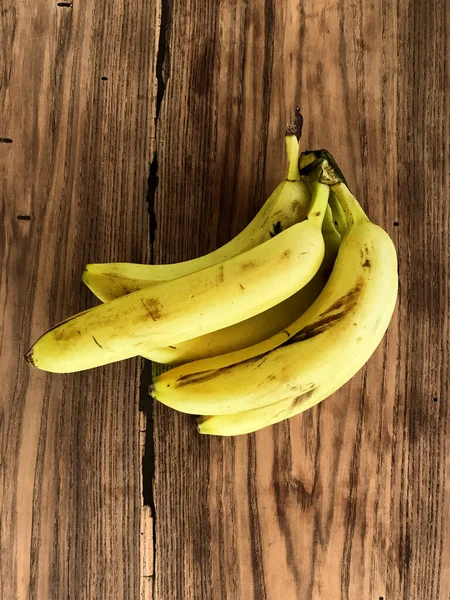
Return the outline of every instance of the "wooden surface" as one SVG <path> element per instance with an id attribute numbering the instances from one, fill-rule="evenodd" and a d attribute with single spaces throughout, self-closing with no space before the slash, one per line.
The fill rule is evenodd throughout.
<path id="1" fill-rule="evenodd" d="M 142 600 L 448 600 L 450 592 L 448 369 L 449 359 L 449 103 L 448 2 L 397 1 L 242 2 L 197 0 L 163 4 L 119 2 L 60 7 L 39 1 L 30 7 L 5 0 L 0 15 L 3 58 L 0 62 L 0 137 L 14 140 L 0 143 L 1 271 L 1 538 L 0 587 L 4 598 Z M 21 356 L 38 334 L 60 318 L 94 303 L 79 281 L 86 261 L 120 260 L 166 262 L 191 258 L 224 243 L 251 219 L 280 178 L 284 167 L 283 130 L 298 102 L 305 117 L 304 147 L 326 147 L 334 154 L 369 216 L 391 234 L 399 252 L 400 292 L 398 307 L 386 338 L 362 372 L 332 398 L 301 416 L 253 435 L 232 439 L 200 438 L 192 419 L 151 403 L 146 394 L 151 366 L 134 360 L 75 375 L 47 375 L 27 368 Z"/>
<path id="2" fill-rule="evenodd" d="M 149 163 L 154 136 L 156 14 L 151 6 L 119 2 L 74 3 L 72 8 L 41 1 L 30 6 L 13 0 L 2 0 L 0 15 L 0 137 L 10 138 L 13 143 L 0 143 L 0 271 L 1 520 L 0 596 L 3 600 L 28 599 L 45 600 L 138 598 L 140 553 L 139 428 L 138 399 L 142 364 L 135 360 L 75 375 L 55 376 L 29 368 L 22 357 L 29 345 L 47 328 L 62 318 L 96 303 L 79 279 L 87 261 L 127 260 L 144 261 L 149 259 L 148 213 L 146 200 Z"/>

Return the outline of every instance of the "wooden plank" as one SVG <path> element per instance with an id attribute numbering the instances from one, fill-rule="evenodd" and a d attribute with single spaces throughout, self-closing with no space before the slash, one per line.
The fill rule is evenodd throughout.
<path id="1" fill-rule="evenodd" d="M 254 435 L 230 439 L 198 437 L 193 420 L 156 404 L 152 429 L 154 441 L 155 569 L 155 598 L 289 600 L 345 599 L 446 600 L 449 594 L 448 461 L 449 318 L 449 205 L 448 55 L 445 1 L 432 3 L 355 0 L 330 3 L 324 1 L 243 3 L 188 0 L 182 3 L 167 2 L 163 9 L 167 30 L 160 62 L 162 105 L 157 123 L 158 185 L 155 202 L 156 224 L 154 261 L 165 262 L 188 259 L 214 249 L 244 228 L 283 174 L 283 130 L 299 102 L 305 117 L 304 147 L 326 147 L 336 156 L 353 190 L 373 219 L 388 231 L 398 247 L 401 288 L 398 307 L 386 339 L 361 373 L 330 399 L 305 414 Z"/>
<path id="2" fill-rule="evenodd" d="M 155 48 L 159 35 L 155 3 L 136 4 L 129 2 L 50 3 L 39 0 L 30 6 L 13 0 L 3 0 L 0 20 L 2 55 L 0 63 L 0 137 L 12 139 L 12 143 L 0 143 L 0 187 L 1 333 L 0 337 L 1 425 L 1 527 L 0 596 L 5 599 L 138 598 L 139 590 L 140 467 L 138 403 L 141 361 L 134 360 L 83 373 L 65 376 L 50 375 L 28 368 L 22 356 L 39 334 L 62 318 L 96 303 L 79 280 L 86 262 L 117 260 L 141 262 L 149 260 L 148 216 L 146 203 L 148 168 L 153 155 L 155 104 Z"/>

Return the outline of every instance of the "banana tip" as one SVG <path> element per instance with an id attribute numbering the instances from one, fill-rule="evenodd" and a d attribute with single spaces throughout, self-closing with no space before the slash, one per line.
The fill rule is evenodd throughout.
<path id="1" fill-rule="evenodd" d="M 203 434 L 205 434 L 205 428 L 203 427 L 204 423 L 208 421 L 209 417 L 205 415 L 200 415 L 196 417 L 196 426 L 198 433 Z"/>
<path id="2" fill-rule="evenodd" d="M 27 363 L 31 366 L 36 366 L 34 360 L 33 355 L 33 351 L 31 348 L 24 356 Z"/>

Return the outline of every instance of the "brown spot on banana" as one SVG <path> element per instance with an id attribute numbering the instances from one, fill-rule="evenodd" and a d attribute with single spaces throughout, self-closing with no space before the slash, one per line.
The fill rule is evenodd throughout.
<path id="1" fill-rule="evenodd" d="M 286 346 L 295 343 L 314 337 L 325 332 L 351 312 L 357 303 L 360 292 L 362 288 L 362 284 L 360 281 L 358 284 L 319 315 L 318 319 L 307 325 L 300 330 L 292 337 L 281 345 Z"/>
<path id="2" fill-rule="evenodd" d="M 217 282 L 220 283 L 224 281 L 224 267 L 223 265 L 219 265 L 217 276 Z"/>
<path id="3" fill-rule="evenodd" d="M 273 231 L 269 231 L 269 234 L 271 238 L 274 237 L 279 234 L 282 230 L 282 228 L 281 221 L 277 221 L 277 222 L 273 224 Z"/>
<path id="4" fill-rule="evenodd" d="M 355 307 L 355 305 L 363 284 L 363 280 L 360 280 L 354 287 L 349 290 L 346 294 L 336 301 L 323 312 L 321 316 L 328 314 L 346 306 L 350 304 Z"/>
<path id="5" fill-rule="evenodd" d="M 237 365 L 241 367 L 250 365 L 259 361 L 259 366 L 261 366 L 271 351 L 266 352 L 235 364 L 228 365 L 217 369 L 213 369 L 181 375 L 175 382 L 174 387 L 182 387 L 193 384 L 201 383 L 212 380 L 219 376 L 236 367 Z"/>
<path id="6" fill-rule="evenodd" d="M 100 344 L 94 336 L 92 336 L 93 339 L 95 343 L 100 349 L 104 350 L 103 346 Z"/>
<path id="7" fill-rule="evenodd" d="M 370 255 L 369 246 L 368 248 L 367 244 L 364 244 L 360 250 L 360 252 L 361 260 L 368 259 L 368 258 Z"/>
<path id="8" fill-rule="evenodd" d="M 249 261 L 247 262 L 242 264 L 241 267 L 242 270 L 246 271 L 250 269 L 255 267 L 256 265 L 254 261 Z"/>
<path id="9" fill-rule="evenodd" d="M 282 344 L 282 346 L 286 346 L 300 342 L 311 338 L 323 333 L 336 323 L 340 321 L 347 313 L 349 311 L 341 311 L 341 312 L 330 315 L 321 319 L 317 320 L 301 329 L 298 333 Z"/>
<path id="10" fill-rule="evenodd" d="M 188 385 L 201 383 L 212 380 L 225 370 L 222 369 L 210 369 L 202 372 L 190 373 L 185 375 L 181 375 L 176 381 L 174 387 L 183 387 Z"/>
<path id="11" fill-rule="evenodd" d="M 294 398 L 289 409 L 288 410 L 292 411 L 296 409 L 300 404 L 311 397 L 314 392 L 317 388 L 317 387 L 315 384 L 306 391 L 302 393 Z"/>
<path id="12" fill-rule="evenodd" d="M 303 208 L 301 202 L 298 200 L 293 200 L 290 206 L 291 211 L 294 213 L 295 213 L 301 209 Z"/>
<path id="13" fill-rule="evenodd" d="M 366 259 L 364 263 L 363 262 L 362 267 L 371 269 L 371 263 L 369 259 Z"/>
<path id="14" fill-rule="evenodd" d="M 257 387 L 258 388 L 264 387 L 266 384 L 271 382 L 277 380 L 277 375 L 273 373 L 270 373 L 267 377 L 260 382 Z"/>
<path id="15" fill-rule="evenodd" d="M 154 298 L 144 299 L 146 298 L 141 298 L 141 302 L 147 312 L 153 321 L 157 321 L 162 315 L 162 304 L 158 299 Z"/>
<path id="16" fill-rule="evenodd" d="M 295 397 L 294 398 L 289 406 L 284 408 L 280 411 L 271 417 L 271 422 L 277 419 L 283 415 L 287 420 L 298 407 L 301 403 L 310 398 L 316 388 L 316 386 L 313 387 Z"/>

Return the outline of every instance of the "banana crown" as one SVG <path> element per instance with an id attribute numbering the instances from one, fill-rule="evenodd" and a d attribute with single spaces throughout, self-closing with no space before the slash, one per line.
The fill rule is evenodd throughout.
<path id="1" fill-rule="evenodd" d="M 357 200 L 351 193 L 348 187 L 344 177 L 332 155 L 327 150 L 320 150 L 316 151 L 306 151 L 301 154 L 299 160 L 299 170 L 303 179 L 307 181 L 313 180 L 311 187 L 318 184 L 325 185 L 330 188 L 330 202 L 333 213 L 337 215 L 337 221 L 340 229 L 345 228 L 346 229 L 357 223 L 364 223 L 370 221 Z"/>
<path id="2" fill-rule="evenodd" d="M 371 356 L 386 331 L 395 306 L 398 283 L 396 251 L 391 239 L 381 228 L 371 222 L 349 188 L 333 156 L 325 150 L 299 152 L 303 118 L 297 106 L 294 121 L 286 128 L 285 139 L 287 162 L 285 179 L 278 185 L 246 228 L 223 246 L 197 259 L 165 265 L 142 265 L 119 263 L 87 266 L 82 279 L 104 304 L 70 317 L 41 336 L 25 357 L 31 365 L 55 373 L 70 373 L 141 355 L 160 362 L 181 361 L 181 365 L 153 379 L 151 391 L 155 399 L 179 411 L 203 416 L 197 421 L 201 434 L 232 435 L 248 433 L 298 414 L 323 400 L 349 380 Z"/>

